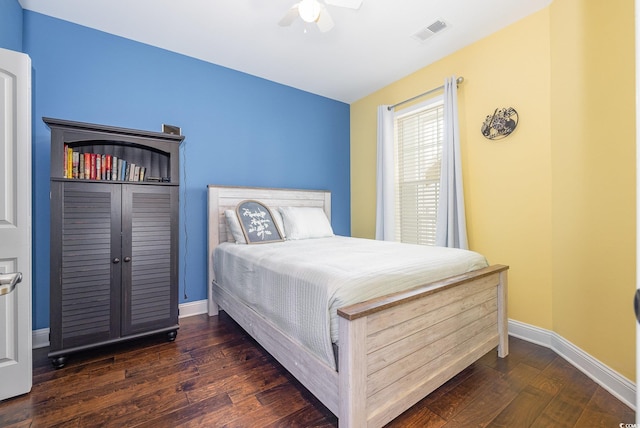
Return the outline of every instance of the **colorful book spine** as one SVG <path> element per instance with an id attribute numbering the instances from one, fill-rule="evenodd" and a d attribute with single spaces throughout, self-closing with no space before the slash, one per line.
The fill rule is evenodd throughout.
<path id="1" fill-rule="evenodd" d="M 134 163 L 130 163 L 129 166 L 127 173 L 127 177 L 124 179 L 128 181 L 133 181 L 134 174 L 135 168 L 136 165 Z"/>
<path id="2" fill-rule="evenodd" d="M 66 178 L 73 178 L 72 169 L 73 171 L 73 149 L 69 147 L 67 147 L 67 165 Z"/>
<path id="3" fill-rule="evenodd" d="M 112 160 L 112 164 L 111 177 L 112 181 L 117 181 L 118 179 L 118 158 L 115 156 L 113 156 Z"/>
<path id="4" fill-rule="evenodd" d="M 89 179 L 91 178 L 91 157 L 90 153 L 84 153 L 84 178 L 88 180 Z"/>
<path id="5" fill-rule="evenodd" d="M 96 154 L 92 153 L 93 154 L 90 154 L 91 161 L 90 172 L 90 179 L 92 180 L 96 180 Z"/>
<path id="6" fill-rule="evenodd" d="M 78 179 L 79 177 L 79 152 L 75 151 L 72 151 L 72 169 L 71 178 Z"/>
<path id="7" fill-rule="evenodd" d="M 64 149 L 63 156 L 63 178 L 69 178 L 67 175 L 67 168 L 68 160 L 67 162 L 68 150 L 68 145 L 66 144 L 64 144 L 63 151 Z"/>
<path id="8" fill-rule="evenodd" d="M 96 171 L 95 178 L 97 180 L 101 180 L 102 159 L 102 157 L 100 154 L 96 154 L 95 159 L 95 167 Z"/>
<path id="9" fill-rule="evenodd" d="M 79 153 L 78 178 L 80 179 L 84 179 L 85 177 L 85 158 L 84 153 Z"/>
<path id="10" fill-rule="evenodd" d="M 110 155 L 105 155 L 105 177 L 104 179 L 108 181 L 111 181 L 111 168 L 112 156 Z"/>

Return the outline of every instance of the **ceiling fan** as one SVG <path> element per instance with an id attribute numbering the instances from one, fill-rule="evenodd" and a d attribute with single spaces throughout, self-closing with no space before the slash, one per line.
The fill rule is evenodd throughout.
<path id="1" fill-rule="evenodd" d="M 328 31 L 335 25 L 324 4 L 317 0 L 303 0 L 293 5 L 285 15 L 279 22 L 279 26 L 288 26 L 292 24 L 295 19 L 299 17 L 304 21 L 310 23 L 315 22 L 322 33 Z M 363 0 L 323 0 L 326 5 L 355 9 L 359 9 Z"/>

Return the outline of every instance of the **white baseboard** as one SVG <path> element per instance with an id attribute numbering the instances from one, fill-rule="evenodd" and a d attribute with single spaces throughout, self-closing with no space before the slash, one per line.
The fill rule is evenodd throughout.
<path id="1" fill-rule="evenodd" d="M 202 314 L 208 313 L 208 300 L 203 300 L 185 303 L 179 305 L 179 318 L 182 318 Z"/>
<path id="2" fill-rule="evenodd" d="M 551 349 L 621 401 L 632 409 L 636 411 L 636 384 L 626 378 L 554 332 L 513 320 L 508 320 L 508 326 L 509 334 L 522 339 Z"/>
<path id="3" fill-rule="evenodd" d="M 207 313 L 207 300 L 184 303 L 179 305 L 179 318 L 181 318 Z M 49 328 L 42 328 L 44 329 L 32 330 L 32 348 L 35 349 L 49 346 Z"/>
<path id="4" fill-rule="evenodd" d="M 32 330 L 32 347 L 33 349 L 45 347 L 49 346 L 49 328 L 42 328 L 44 329 Z"/>
<path id="5" fill-rule="evenodd" d="M 514 320 L 508 320 L 508 326 L 509 334 L 513 336 L 551 349 L 632 409 L 636 411 L 636 384 L 626 378 L 554 332 Z M 193 302 L 184 303 L 179 305 L 179 313 L 181 318 L 207 313 L 207 299 Z M 49 328 L 33 330 L 32 340 L 34 349 L 49 346 Z"/>

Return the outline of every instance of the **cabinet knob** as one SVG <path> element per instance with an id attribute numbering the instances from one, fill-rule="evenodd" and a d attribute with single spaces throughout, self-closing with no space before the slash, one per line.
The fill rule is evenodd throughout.
<path id="1" fill-rule="evenodd" d="M 124 258 L 124 262 L 130 262 L 132 260 L 131 257 L 127 256 Z"/>
<path id="2" fill-rule="evenodd" d="M 115 264 L 119 263 L 120 261 L 120 259 L 116 257 L 117 258 L 114 258 L 112 262 Z"/>

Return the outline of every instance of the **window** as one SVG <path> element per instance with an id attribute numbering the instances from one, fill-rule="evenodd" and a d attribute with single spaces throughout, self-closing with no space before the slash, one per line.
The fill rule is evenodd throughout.
<path id="1" fill-rule="evenodd" d="M 398 113 L 395 118 L 396 200 L 396 239 L 402 242 L 429 245 L 435 245 L 437 212 L 439 191 L 444 127 L 443 120 L 444 113 L 443 100 L 439 98 L 417 106 L 408 111 Z"/>

